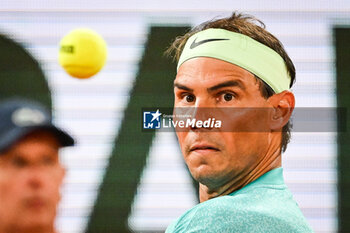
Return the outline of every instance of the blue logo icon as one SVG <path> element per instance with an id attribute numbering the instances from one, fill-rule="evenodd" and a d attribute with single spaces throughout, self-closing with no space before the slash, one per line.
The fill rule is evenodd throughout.
<path id="1" fill-rule="evenodd" d="M 157 129 L 161 128 L 161 117 L 159 116 L 163 115 L 159 112 L 159 108 L 157 111 L 147 112 L 149 111 L 144 111 L 143 114 L 143 128 L 146 129 Z"/>

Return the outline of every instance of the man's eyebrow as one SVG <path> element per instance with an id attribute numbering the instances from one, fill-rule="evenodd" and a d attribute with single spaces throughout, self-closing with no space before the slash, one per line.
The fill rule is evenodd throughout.
<path id="1" fill-rule="evenodd" d="M 192 90 L 191 88 L 187 87 L 184 85 L 174 82 L 174 87 L 178 87 L 176 88 L 180 89 L 193 92 L 193 88 Z"/>
<path id="2" fill-rule="evenodd" d="M 231 87 L 236 86 L 242 89 L 243 90 L 245 90 L 246 89 L 244 85 L 241 81 L 237 80 L 229 80 L 231 81 L 227 81 L 216 85 L 207 89 L 209 93 L 210 92 L 211 92 L 224 87 Z"/>

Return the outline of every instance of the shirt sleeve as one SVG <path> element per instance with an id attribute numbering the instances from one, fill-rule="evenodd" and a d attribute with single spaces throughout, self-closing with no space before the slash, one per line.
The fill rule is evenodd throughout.
<path id="1" fill-rule="evenodd" d="M 286 216 L 277 216 L 270 212 L 268 212 L 254 208 L 241 208 L 236 206 L 236 208 L 231 208 L 224 204 L 206 205 L 188 213 L 176 221 L 165 233 L 226 233 L 224 232 L 230 233 L 234 232 L 241 233 L 252 233 L 257 232 L 262 233 L 266 232 L 273 233 L 288 233 L 292 232 L 299 233 L 304 233 L 313 232 L 307 225 L 303 225 L 303 223 L 297 224 L 293 221 L 289 221 Z"/>

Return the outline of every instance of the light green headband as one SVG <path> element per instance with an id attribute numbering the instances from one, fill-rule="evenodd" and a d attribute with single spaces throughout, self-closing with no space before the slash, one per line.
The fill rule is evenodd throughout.
<path id="1" fill-rule="evenodd" d="M 270 86 L 277 94 L 285 90 L 289 90 L 291 79 L 288 74 L 286 66 L 281 56 L 272 49 L 253 39 L 245 35 L 222 29 L 206 29 L 191 36 L 186 43 L 179 60 L 177 70 L 186 61 L 192 58 L 199 57 L 210 57 L 219 59 L 239 66 L 243 68 L 257 76 Z"/>

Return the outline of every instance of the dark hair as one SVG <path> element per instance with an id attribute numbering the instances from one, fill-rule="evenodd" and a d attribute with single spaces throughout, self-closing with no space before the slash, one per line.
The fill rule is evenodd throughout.
<path id="1" fill-rule="evenodd" d="M 295 68 L 293 63 L 279 40 L 265 29 L 265 24 L 258 19 L 250 15 L 235 12 L 229 17 L 211 20 L 203 23 L 195 27 L 185 34 L 185 35 L 177 37 L 166 52 L 169 55 L 175 53 L 174 59 L 178 60 L 188 39 L 197 32 L 212 28 L 219 28 L 243 34 L 269 47 L 278 53 L 283 59 L 287 68 L 288 73 L 291 78 L 290 86 L 291 88 L 295 81 Z M 283 127 L 282 131 L 281 150 L 285 151 L 290 140 L 292 124 L 289 120 L 288 123 Z M 275 94 L 271 87 L 264 82 L 259 77 L 255 76 L 260 86 L 260 91 L 262 96 L 267 99 Z"/>

